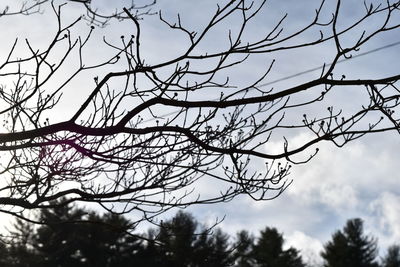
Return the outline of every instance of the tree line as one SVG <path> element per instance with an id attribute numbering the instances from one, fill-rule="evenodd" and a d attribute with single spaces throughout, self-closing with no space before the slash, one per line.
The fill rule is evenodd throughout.
<path id="1" fill-rule="evenodd" d="M 207 226 L 198 222 L 191 214 L 180 211 L 172 218 L 165 221 L 141 234 L 133 234 L 128 231 L 132 226 L 130 221 L 122 215 L 106 213 L 102 215 L 96 212 L 70 205 L 61 206 L 56 205 L 51 209 L 44 209 L 37 216 L 42 225 L 36 225 L 18 218 L 8 233 L 2 236 L 0 246 L 0 266 L 9 267 L 34 267 L 38 266 L 49 267 L 59 266 L 63 267 L 120 266 L 198 267 L 202 266 L 219 267 L 229 266 L 242 267 L 301 267 L 312 266 L 305 263 L 298 249 L 293 247 L 285 249 L 283 234 L 273 227 L 265 227 L 256 237 L 246 230 L 241 230 L 234 236 L 229 235 L 216 226 Z M 321 253 L 324 267 L 395 267 L 400 266 L 400 247 L 396 245 L 391 246 L 384 257 L 378 260 L 377 238 L 364 234 L 362 219 L 349 219 L 343 229 L 336 231 Z M 91 223 L 87 223 L 84 219 L 90 219 Z"/>

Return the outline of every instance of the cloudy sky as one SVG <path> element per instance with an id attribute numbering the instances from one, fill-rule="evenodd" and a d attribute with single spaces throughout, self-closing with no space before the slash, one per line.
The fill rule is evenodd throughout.
<path id="1" fill-rule="evenodd" d="M 272 201 L 256 202 L 248 197 L 240 197 L 229 203 L 212 206 L 200 206 L 188 208 L 200 219 L 212 221 L 217 217 L 227 216 L 221 225 L 224 230 L 234 233 L 239 229 L 247 229 L 256 233 L 267 225 L 276 227 L 284 233 L 288 244 L 302 249 L 306 257 L 318 257 L 319 252 L 335 230 L 342 228 L 346 221 L 351 218 L 360 217 L 365 221 L 366 232 L 378 237 L 382 254 L 387 246 L 400 240 L 400 200 L 398 165 L 400 143 L 398 133 L 387 133 L 364 137 L 342 148 L 338 148 L 329 143 L 319 144 L 320 152 L 317 157 L 307 164 L 293 167 L 291 178 L 293 182 L 283 194 Z M 399 45 L 345 62 L 338 66 L 337 74 L 353 78 L 375 78 L 393 75 L 398 69 Z M 320 1 L 292 1 L 269 1 L 259 20 L 253 29 L 255 35 L 287 12 L 289 16 L 284 29 L 290 31 L 309 21 Z M 270 80 L 281 78 L 320 66 L 334 56 L 331 44 L 300 53 L 294 58 L 290 55 L 278 55 L 276 69 L 272 74 Z M 204 1 L 200 4 L 195 1 L 176 1 L 160 1 L 159 5 L 164 14 L 180 12 L 186 20 L 202 21 L 214 6 L 212 1 Z M 364 11 L 359 1 L 345 1 L 340 17 L 342 25 L 347 25 L 359 17 Z M 399 31 L 374 39 L 358 52 L 363 53 L 398 41 Z M 345 94 L 338 96 L 333 100 L 346 108 L 357 104 L 357 93 L 348 90 Z M 318 71 L 273 85 L 282 88 L 305 81 L 318 75 Z M 292 136 L 292 144 L 301 144 L 309 135 L 304 132 Z M 253 66 L 254 74 L 263 65 L 257 59 Z M 327 16 L 332 12 L 331 5 L 337 1 L 327 1 Z M 281 149 L 282 143 L 278 140 L 268 148 L 275 146 Z M 247 71 L 241 78 L 252 77 Z M 377 19 L 371 22 L 377 25 L 382 21 Z M 380 1 L 372 1 L 375 5 Z"/>
<path id="2" fill-rule="evenodd" d="M 399 136 L 395 133 L 387 133 L 367 136 L 351 143 L 342 148 L 338 148 L 329 143 L 317 144 L 320 151 L 312 161 L 304 165 L 295 166 L 292 170 L 289 179 L 293 181 L 289 188 L 279 197 L 271 201 L 257 202 L 245 196 L 239 197 L 229 203 L 215 205 L 190 207 L 189 209 L 199 220 L 211 222 L 218 218 L 226 217 L 221 224 L 224 230 L 232 234 L 241 229 L 246 229 L 255 233 L 266 226 L 275 226 L 284 234 L 288 244 L 302 249 L 303 254 L 309 257 L 317 257 L 324 243 L 328 241 L 333 231 L 342 228 L 347 219 L 359 217 L 365 221 L 366 231 L 378 237 L 380 247 L 384 248 L 400 240 L 400 195 L 398 171 L 398 162 L 400 147 Z M 266 83 L 320 66 L 332 59 L 335 51 L 332 42 L 311 49 L 271 55 L 261 55 L 253 57 L 243 69 L 237 69 L 231 74 L 238 83 L 254 80 L 263 72 L 273 57 L 278 63 L 265 81 Z M 247 34 L 249 39 L 255 38 L 262 32 L 270 27 L 287 12 L 289 16 L 284 25 L 285 32 L 292 32 L 310 21 L 320 3 L 320 0 L 290 1 L 270 0 L 257 18 Z M 172 33 L 159 21 L 157 16 L 147 16 L 142 21 L 144 56 L 147 62 L 153 63 L 174 57 L 187 45 L 186 40 Z M 395 46 L 344 62 L 338 66 L 337 75 L 345 74 L 351 78 L 375 78 L 393 75 L 399 68 L 399 46 Z M 162 14 L 167 18 L 172 19 L 179 13 L 184 24 L 196 30 L 200 29 L 216 9 L 216 0 L 159 0 L 153 8 L 154 11 L 162 10 Z M 51 11 L 48 6 L 43 14 L 28 17 L 12 18 L 2 18 L 0 25 L 6 34 L 28 37 L 38 46 L 44 45 L 48 37 L 48 31 L 53 30 Z M 364 13 L 362 1 L 352 0 L 344 2 L 339 19 L 342 26 L 348 25 Z M 359 95 L 356 91 L 348 90 L 331 98 L 330 102 L 346 110 L 359 107 L 362 103 L 357 102 Z M 104 35 L 111 40 L 118 39 L 120 35 L 132 30 L 130 23 L 125 22 L 119 24 L 111 23 L 109 27 L 96 29 L 95 36 L 100 37 Z M 393 31 L 371 40 L 358 53 L 363 53 L 399 41 L 399 31 Z M 319 70 L 274 84 L 275 88 L 282 89 L 318 77 Z M 234 20 L 224 24 L 206 44 L 203 49 L 214 49 L 220 45 L 218 38 L 224 35 L 229 27 L 236 28 Z M 311 136 L 306 132 L 286 133 L 293 146 L 299 145 Z M 66 13 L 67 19 L 72 19 L 83 12 L 81 3 L 70 3 Z M 113 9 L 106 0 L 92 0 L 92 6 L 106 12 Z M 377 18 L 356 29 L 355 35 L 364 29 L 369 31 L 382 22 L 382 18 Z M 264 149 L 272 151 L 282 149 L 282 139 L 276 138 Z M 336 1 L 328 0 L 323 14 L 328 20 Z M 92 51 L 88 51 L 88 60 L 99 57 L 102 53 L 101 48 L 94 46 Z M 68 103 L 64 108 L 68 111 L 75 103 L 79 106 L 80 100 L 67 95 Z M 0 45 L 2 53 L 8 49 L 13 39 L 11 38 Z M 316 32 L 310 32 L 297 41 L 315 37 Z M 119 8 L 129 1 L 114 1 Z M 344 42 L 352 40 L 351 36 L 344 38 Z M 368 0 L 376 4 L 381 0 Z M 83 23 L 82 32 L 88 26 Z M 147 2 L 141 0 L 138 4 Z"/>

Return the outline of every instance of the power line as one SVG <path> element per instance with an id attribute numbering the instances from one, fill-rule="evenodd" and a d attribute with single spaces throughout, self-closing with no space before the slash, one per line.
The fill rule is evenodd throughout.
<path id="1" fill-rule="evenodd" d="M 309 69 L 295 74 L 283 77 L 260 85 L 257 87 L 263 87 L 279 82 L 286 80 L 306 74 L 314 71 L 323 69 L 325 67 L 329 67 L 333 64 L 327 64 L 324 66 L 322 66 Z M 353 56 L 349 58 L 344 58 L 340 60 L 338 60 L 336 64 L 339 64 L 345 61 L 364 56 L 373 53 L 392 47 L 400 44 L 400 41 L 399 41 L 387 45 L 358 54 Z"/>
<path id="2" fill-rule="evenodd" d="M 277 79 L 260 85 L 257 87 L 263 87 L 283 81 L 290 79 L 309 73 L 331 66 L 333 64 L 326 64 L 325 66 L 321 66 L 313 68 L 287 76 Z M 362 53 L 357 54 L 349 58 L 344 58 L 342 59 L 337 61 L 336 64 L 339 64 L 345 61 L 347 61 L 360 57 L 377 52 L 383 50 L 399 45 L 400 45 L 400 41 L 398 41 L 393 43 L 373 49 Z M 175 114 L 176 114 L 180 111 L 176 111 L 168 113 L 167 113 L 160 116 L 159 118 L 166 117 Z M 142 122 L 147 122 L 152 121 L 158 119 L 156 118 L 151 118 Z M 213 100 L 217 100 L 219 99 L 215 99 Z"/>

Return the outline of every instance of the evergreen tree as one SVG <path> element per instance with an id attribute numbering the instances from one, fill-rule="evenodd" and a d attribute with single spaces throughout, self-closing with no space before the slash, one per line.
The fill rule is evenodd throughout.
<path id="1" fill-rule="evenodd" d="M 400 246 L 398 245 L 393 245 L 389 247 L 386 255 L 385 256 L 382 261 L 382 267 L 400 267 Z"/>
<path id="2" fill-rule="evenodd" d="M 283 249 L 284 240 L 282 234 L 279 233 L 276 228 L 267 227 L 264 231 L 261 231 L 261 235 L 257 242 L 253 247 L 253 257 L 257 265 L 261 267 L 301 267 L 305 266 L 298 251 L 294 248 L 290 248 L 287 250 Z"/>
<path id="3" fill-rule="evenodd" d="M 46 224 L 38 228 L 36 235 L 33 236 L 32 244 L 42 260 L 40 263 L 41 266 L 46 267 L 61 266 L 66 267 L 68 266 L 85 267 L 87 259 L 82 253 L 81 247 L 82 248 L 84 240 L 79 229 L 80 225 L 77 225 L 73 222 L 82 220 L 82 216 L 86 213 L 83 209 L 74 208 L 69 205 L 65 205 L 52 209 L 46 209 L 42 210 L 38 219 Z"/>
<path id="4" fill-rule="evenodd" d="M 145 250 L 147 254 L 156 255 L 153 259 L 148 259 L 145 266 L 164 267 L 201 267 L 205 266 L 210 267 L 223 267 L 233 265 L 233 258 L 231 254 L 230 246 L 228 241 L 229 237 L 219 229 L 214 229 L 210 232 L 206 227 L 200 227 L 198 222 L 190 214 L 183 212 L 178 212 L 172 219 L 162 223 L 158 231 L 154 230 L 150 231 L 149 236 L 154 237 L 154 243 L 149 243 Z"/>
<path id="5" fill-rule="evenodd" d="M 161 254 L 161 258 L 164 258 L 162 266 L 181 267 L 188 266 L 193 256 L 194 247 L 193 246 L 195 239 L 195 235 L 197 227 L 197 223 L 195 220 L 190 214 L 180 211 L 171 219 L 161 224 L 158 235 L 158 241 L 162 244 L 159 248 Z"/>
<path id="6" fill-rule="evenodd" d="M 138 256 L 143 249 L 142 242 L 127 233 L 130 222 L 121 216 L 109 214 L 101 216 L 94 212 L 89 213 L 83 209 L 73 207 L 68 205 L 60 206 L 56 208 L 43 210 L 39 215 L 39 220 L 45 224 L 34 228 L 31 224 L 23 221 L 18 220 L 15 226 L 14 234 L 18 237 L 8 249 L 11 259 L 8 265 L 2 265 L 0 266 L 25 267 L 29 266 L 36 267 L 40 266 L 47 267 L 87 267 L 94 266 L 98 267 L 115 266 L 132 266 L 141 260 Z M 83 220 L 86 215 L 92 223 L 84 223 Z"/>
<path id="7" fill-rule="evenodd" d="M 2 239 L 0 242 L 0 266 L 5 267 L 17 266 L 17 262 L 15 262 L 15 260 L 10 254 L 10 249 L 9 242 L 7 242 L 8 238 L 2 237 Z M 28 266 L 30 265 L 25 265 Z"/>
<path id="8" fill-rule="evenodd" d="M 233 247 L 234 247 L 234 251 L 235 265 L 237 267 L 250 267 L 254 266 L 254 261 L 251 254 L 252 254 L 252 248 L 254 244 L 254 238 L 250 235 L 248 231 L 245 230 L 239 231 L 236 236 L 236 240 Z"/>
<path id="9" fill-rule="evenodd" d="M 13 225 L 14 230 L 10 231 L 10 237 L 13 239 L 6 243 L 10 246 L 6 246 L 8 256 L 6 261 L 7 263 L 0 266 L 15 267 L 36 267 L 41 260 L 35 252 L 32 240 L 35 234 L 35 230 L 33 224 L 32 224 L 20 219 L 16 219 L 15 223 Z"/>
<path id="10" fill-rule="evenodd" d="M 343 267 L 347 266 L 358 267 L 377 267 L 379 266 L 376 261 L 377 253 L 377 242 L 374 238 L 363 234 L 363 221 L 357 217 L 356 219 L 348 220 L 343 230 L 335 232 L 332 237 L 332 241 L 330 241 L 325 245 L 324 250 L 321 254 L 324 260 L 324 267 Z"/>
<path id="11" fill-rule="evenodd" d="M 139 260 L 138 254 L 143 250 L 142 242 L 139 239 L 128 234 L 126 229 L 129 229 L 129 221 L 121 216 L 113 214 L 107 214 L 100 216 L 94 212 L 89 215 L 89 220 L 95 223 L 88 223 L 81 225 L 77 230 L 80 235 L 81 243 L 82 244 L 80 249 L 86 260 L 86 266 L 126 266 L 136 264 Z"/>
<path id="12" fill-rule="evenodd" d="M 232 266 L 234 259 L 229 244 L 228 239 L 229 241 L 229 236 L 223 232 L 220 228 L 218 228 L 212 232 L 210 238 L 209 236 L 210 242 L 210 253 L 205 258 L 206 265 L 210 267 L 215 267 Z M 197 266 L 205 266 L 200 261 Z"/>

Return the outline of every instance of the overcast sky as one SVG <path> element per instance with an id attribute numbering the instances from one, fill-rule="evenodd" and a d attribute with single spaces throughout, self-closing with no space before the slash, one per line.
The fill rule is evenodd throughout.
<path id="1" fill-rule="evenodd" d="M 348 218 L 360 217 L 365 221 L 366 231 L 374 234 L 379 240 L 380 247 L 384 248 L 400 240 L 400 197 L 398 163 L 400 147 L 399 136 L 395 132 L 368 136 L 353 142 L 340 149 L 329 143 L 319 144 L 320 153 L 308 164 L 293 167 L 290 178 L 293 182 L 287 190 L 276 199 L 263 202 L 256 202 L 245 196 L 239 197 L 231 202 L 217 205 L 189 207 L 189 210 L 201 221 L 211 221 L 226 216 L 221 225 L 224 230 L 232 234 L 241 229 L 246 229 L 255 233 L 266 226 L 275 226 L 284 234 L 288 244 L 303 250 L 303 255 L 317 257 L 324 243 L 328 241 L 335 230 L 342 228 Z M 276 59 L 278 63 L 265 81 L 267 82 L 320 66 L 332 59 L 335 51 L 331 43 L 314 48 L 292 53 L 279 53 L 275 55 L 261 55 L 252 58 L 249 65 L 232 73 L 238 83 L 254 79 L 264 71 L 272 57 Z M 293 31 L 310 21 L 315 9 L 319 4 L 319 0 L 270 0 L 248 33 L 249 38 L 254 38 L 288 12 L 288 18 L 285 25 L 285 31 Z M 144 56 L 150 63 L 173 57 L 186 46 L 185 40 L 169 32 L 166 26 L 159 22 L 157 15 L 142 19 Z M 399 45 L 343 63 L 338 67 L 337 75 L 345 74 L 352 78 L 373 78 L 390 76 L 399 70 Z M 153 11 L 161 10 L 165 18 L 174 18 L 179 11 L 184 24 L 199 30 L 206 22 L 216 8 L 216 1 L 208 0 L 159 0 Z M 47 40 L 48 33 L 53 28 L 49 7 L 45 13 L 31 18 L 21 17 L 10 24 L 11 18 L 1 18 L 0 25 L 2 32 L 12 35 L 17 33 L 33 39 L 39 46 Z M 345 25 L 358 18 L 363 11 L 359 0 L 345 1 L 339 21 Z M 132 25 L 127 22 L 96 30 L 95 36 L 100 37 L 104 35 L 110 40 L 117 39 L 122 34 L 132 30 Z M 353 105 L 360 106 L 357 92 L 349 90 L 332 98 L 332 103 L 351 109 Z M 362 53 L 399 40 L 399 30 L 374 39 L 358 52 Z M 272 85 L 279 89 L 297 84 L 318 76 L 320 72 L 317 71 Z M 293 145 L 300 144 L 310 136 L 307 132 L 287 133 Z M 75 3 L 68 6 L 70 20 L 82 12 L 80 4 Z M 92 0 L 92 5 L 100 10 L 107 10 L 107 0 Z M 267 150 L 282 149 L 282 139 L 278 138 L 268 145 Z M 0 45 L 2 51 L 1 58 L 13 42 L 11 38 Z M 215 39 L 210 39 L 204 49 L 213 49 L 220 44 Z M 87 58 L 97 58 L 102 50 L 95 46 Z M 331 6 L 336 1 L 328 0 L 325 13 L 329 15 L 332 11 Z M 372 27 L 382 21 L 376 19 L 368 25 Z M 313 38 L 316 33 L 312 32 L 302 38 Z M 235 28 L 235 20 L 224 25 Z M 122 1 L 114 1 L 121 6 L 128 1 Z M 223 28 L 216 35 L 226 33 Z M 377 4 L 381 0 L 369 0 Z M 83 23 L 82 31 L 88 26 Z M 75 97 L 76 105 L 81 102 Z"/>
<path id="2" fill-rule="evenodd" d="M 366 233 L 372 233 L 378 238 L 382 253 L 385 247 L 400 241 L 400 196 L 398 170 L 398 163 L 400 143 L 398 133 L 388 133 L 369 136 L 349 144 L 340 149 L 329 143 L 319 144 L 320 152 L 317 157 L 307 164 L 293 167 L 291 178 L 293 182 L 287 190 L 278 198 L 270 201 L 256 202 L 248 197 L 240 197 L 229 203 L 211 206 L 200 206 L 188 208 L 200 219 L 212 221 L 217 217 L 227 216 L 221 225 L 225 231 L 233 233 L 240 229 L 247 229 L 255 233 L 267 225 L 276 227 L 284 233 L 288 244 L 302 249 L 305 256 L 317 257 L 324 243 L 328 241 L 335 230 L 342 228 L 347 219 L 359 217 L 365 220 Z M 336 74 L 354 78 L 375 78 L 393 75 L 399 68 L 398 59 L 400 47 L 393 47 L 340 64 Z M 269 1 L 254 29 L 254 35 L 287 12 L 289 16 L 284 29 L 290 31 L 309 21 L 320 1 L 289 1 Z M 282 78 L 323 64 L 334 56 L 332 46 L 326 45 L 296 54 L 296 58 L 280 54 L 275 70 L 272 74 L 270 80 Z M 179 10 L 185 20 L 194 21 L 206 20 L 206 15 L 214 8 L 213 1 L 176 1 L 160 1 L 158 6 L 162 9 L 164 14 L 174 14 Z M 344 1 L 340 19 L 344 26 L 360 17 L 363 11 L 360 1 Z M 398 41 L 399 31 L 372 40 L 359 53 L 366 52 L 384 45 Z M 357 105 L 357 93 L 348 90 L 345 94 L 337 96 L 334 100 L 344 107 Z M 273 85 L 282 88 L 316 77 L 319 71 Z M 308 133 L 300 133 L 292 137 L 293 144 L 307 140 Z M 262 64 L 256 60 L 253 69 L 255 74 L 258 68 L 262 68 Z M 283 147 L 279 141 L 269 146 Z M 248 73 L 239 74 L 243 78 L 252 76 Z M 378 25 L 381 21 L 377 19 L 372 22 Z M 328 5 L 335 4 L 335 1 L 327 1 Z M 152 26 L 153 31 L 157 31 L 157 26 Z M 333 10 L 328 8 L 327 15 Z M 380 1 L 372 1 L 376 4 Z"/>

